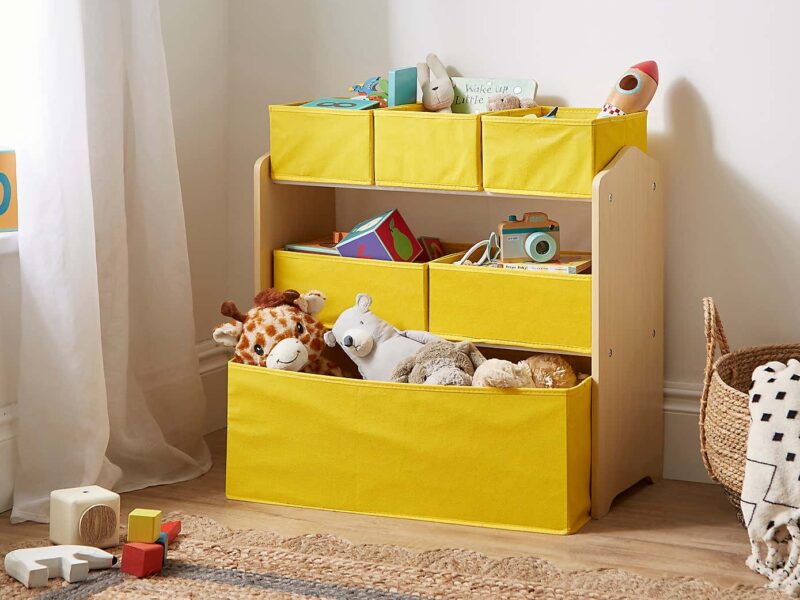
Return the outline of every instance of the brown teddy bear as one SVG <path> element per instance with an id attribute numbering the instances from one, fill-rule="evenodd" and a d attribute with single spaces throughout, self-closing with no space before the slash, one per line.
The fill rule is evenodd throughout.
<path id="1" fill-rule="evenodd" d="M 418 384 L 471 386 L 474 370 L 486 360 L 473 343 L 467 341 L 455 342 L 440 340 L 426 344 L 413 355 L 400 361 L 395 368 L 392 374 L 391 380 L 400 383 L 414 383 Z"/>
<path id="2" fill-rule="evenodd" d="M 536 388 L 568 388 L 577 385 L 577 377 L 571 365 L 562 356 L 555 354 L 537 354 L 517 363 L 498 359 L 489 359 L 478 366 L 473 378 L 473 386 L 507 388 L 531 387 Z"/>

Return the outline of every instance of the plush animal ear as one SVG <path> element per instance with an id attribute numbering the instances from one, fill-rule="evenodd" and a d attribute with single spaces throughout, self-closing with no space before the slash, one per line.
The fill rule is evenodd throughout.
<path id="1" fill-rule="evenodd" d="M 243 327 L 242 322 L 237 322 L 233 323 L 224 323 L 213 330 L 212 335 L 213 338 L 216 343 L 224 346 L 233 347 L 237 345 L 242 333 Z"/>
<path id="2" fill-rule="evenodd" d="M 417 63 L 417 75 L 420 86 L 422 86 L 428 83 L 430 79 L 430 71 L 426 63 Z"/>
<path id="3" fill-rule="evenodd" d="M 469 341 L 456 342 L 456 349 L 461 352 L 467 354 L 473 365 L 476 368 L 486 361 L 486 359 L 473 343 Z"/>
<path id="4" fill-rule="evenodd" d="M 336 341 L 336 337 L 332 331 L 326 331 L 324 334 L 323 339 L 325 343 L 328 347 L 335 347 L 337 342 Z"/>
<path id="5" fill-rule="evenodd" d="M 282 298 L 285 303 L 290 305 L 295 304 L 295 301 L 300 297 L 300 293 L 298 291 L 291 289 L 283 291 Z"/>
<path id="6" fill-rule="evenodd" d="M 372 302 L 372 299 L 370 295 L 361 293 L 356 296 L 356 304 L 360 311 L 358 312 L 367 313 Z"/>
<path id="7" fill-rule="evenodd" d="M 221 306 L 220 311 L 222 315 L 232 318 L 242 323 L 246 320 L 246 315 L 240 312 L 236 305 L 233 301 L 225 301 Z"/>
<path id="8" fill-rule="evenodd" d="M 449 79 L 449 76 L 446 70 L 444 65 L 435 53 L 429 53 L 426 59 L 427 64 L 430 68 L 431 76 L 440 79 Z"/>
<path id="9" fill-rule="evenodd" d="M 294 302 L 302 311 L 314 316 L 322 310 L 327 299 L 325 295 L 321 291 L 315 290 L 311 290 L 299 296 Z"/>

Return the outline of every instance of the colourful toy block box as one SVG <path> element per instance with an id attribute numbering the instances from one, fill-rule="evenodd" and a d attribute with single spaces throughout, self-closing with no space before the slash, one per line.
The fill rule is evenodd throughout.
<path id="1" fill-rule="evenodd" d="M 409 104 L 374 112 L 375 142 L 375 183 L 382 186 L 424 188 L 465 191 L 478 191 L 482 190 L 481 161 L 481 114 L 434 113 L 425 111 L 421 104 Z"/>
<path id="2" fill-rule="evenodd" d="M 10 149 L 0 148 L 0 232 L 18 231 L 18 223 L 17 186 L 16 173 L 16 159 L 15 152 Z"/>
<path id="3" fill-rule="evenodd" d="M 228 434 L 226 495 L 231 499 L 530 531 L 564 534 L 575 532 L 589 520 L 589 491 L 591 452 L 591 379 L 569 389 L 506 389 L 388 383 L 296 373 L 228 363 Z"/>
<path id="4" fill-rule="evenodd" d="M 373 110 L 347 110 L 301 106 L 305 101 L 286 105 L 273 105 L 269 107 L 270 125 L 271 179 L 278 181 L 288 181 L 369 185 L 374 184 L 373 159 Z"/>
<path id="5" fill-rule="evenodd" d="M 406 262 L 413 262 L 424 250 L 397 209 L 393 209 L 376 217 L 368 219 L 358 224 L 335 246 L 341 256 L 355 258 L 362 258 Z"/>
<path id="6" fill-rule="evenodd" d="M 591 198 L 593 178 L 604 168 L 625 145 L 636 146 L 646 153 L 647 145 L 647 111 L 597 120 L 598 108 L 578 108 L 560 107 L 555 118 L 530 118 L 525 115 L 544 116 L 552 107 L 540 106 L 531 108 L 488 113 L 481 116 L 483 171 L 483 188 L 488 192 L 545 196 L 580 198 Z"/>

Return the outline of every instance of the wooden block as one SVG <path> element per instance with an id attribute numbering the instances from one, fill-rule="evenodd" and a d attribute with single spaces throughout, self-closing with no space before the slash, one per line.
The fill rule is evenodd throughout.
<path id="1" fill-rule="evenodd" d="M 50 538 L 53 543 L 63 545 L 84 545 L 105 548 L 119 545 L 119 528 L 120 498 L 118 494 L 95 485 L 85 486 L 51 491 L 50 499 Z"/>
<path id="2" fill-rule="evenodd" d="M 160 532 L 158 540 L 156 542 L 158 545 L 162 546 L 163 550 L 162 557 L 162 567 L 166 567 L 167 557 L 167 551 L 169 543 L 168 538 L 168 534 L 164 531 Z"/>
<path id="3" fill-rule="evenodd" d="M 125 544 L 123 547 L 122 559 L 120 568 L 122 572 L 138 577 L 148 577 L 158 573 L 162 570 L 164 562 L 164 547 L 156 543 L 143 543 L 135 542 Z"/>
<path id="4" fill-rule="evenodd" d="M 161 526 L 161 532 L 167 533 L 168 537 L 168 543 L 170 544 L 174 541 L 181 531 L 181 520 L 173 521 L 164 522 Z"/>
<path id="5" fill-rule="evenodd" d="M 161 522 L 162 514 L 160 510 L 142 509 L 135 509 L 128 515 L 128 529 L 127 538 L 128 542 L 154 543 L 158 540 L 161 529 Z"/>

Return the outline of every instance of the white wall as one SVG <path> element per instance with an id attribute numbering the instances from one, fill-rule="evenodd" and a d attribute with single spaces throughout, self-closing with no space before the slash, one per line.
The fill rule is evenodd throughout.
<path id="1" fill-rule="evenodd" d="M 667 355 L 666 362 L 668 431 L 676 446 L 696 445 L 696 401 L 704 360 L 700 298 L 715 295 L 734 347 L 798 339 L 800 314 L 792 310 L 800 293 L 798 235 L 800 213 L 795 206 L 795 149 L 800 141 L 800 130 L 788 108 L 800 94 L 800 81 L 794 76 L 800 43 L 796 34 L 800 5 L 787 0 L 764 3 L 736 1 L 679 2 L 618 0 L 611 8 L 586 0 L 566 2 L 508 0 L 495 6 L 473 0 L 402 1 L 264 0 L 212 1 L 162 0 L 180 163 L 187 211 L 199 340 L 215 320 L 218 300 L 229 297 L 246 306 L 252 294 L 252 171 L 254 160 L 268 149 L 267 104 L 344 93 L 349 84 L 391 67 L 414 64 L 433 50 L 457 73 L 478 76 L 533 76 L 540 82 L 540 101 L 579 106 L 599 106 L 616 77 L 632 63 L 651 58 L 659 62 L 662 83 L 650 111 L 650 150 L 664 165 L 667 185 Z M 380 203 L 362 192 L 341 194 L 340 218 L 348 220 Z M 686 457 L 667 460 L 670 475 L 697 478 L 702 471 L 693 449 Z M 566 214 L 579 244 L 585 237 L 572 213 Z M 408 220 L 422 222 L 420 209 L 409 208 Z M 464 225 L 465 235 L 483 226 Z"/>

